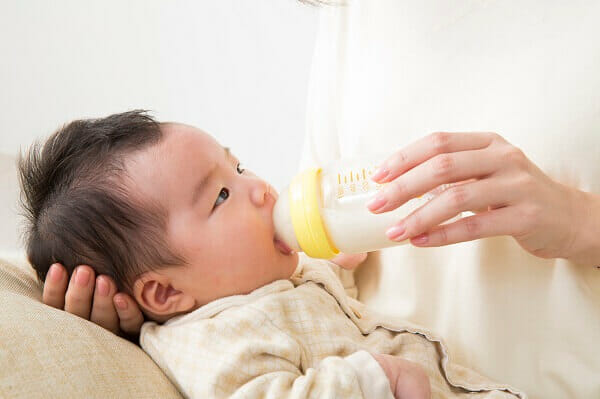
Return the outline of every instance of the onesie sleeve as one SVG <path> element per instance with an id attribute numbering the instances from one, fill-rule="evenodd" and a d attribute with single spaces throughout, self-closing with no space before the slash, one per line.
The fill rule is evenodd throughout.
<path id="1" fill-rule="evenodd" d="M 369 353 L 363 350 L 364 351 L 359 351 L 345 358 L 354 369 L 358 377 L 359 381 L 364 397 L 369 398 L 393 398 L 389 381 L 383 369 L 373 356 Z"/>
<path id="2" fill-rule="evenodd" d="M 164 326 L 148 323 L 144 325 L 140 341 L 143 348 L 169 377 L 186 397 L 193 398 L 319 398 L 323 397 L 364 398 L 393 398 L 385 374 L 371 355 L 366 352 L 358 352 L 345 358 L 334 356 L 327 357 L 311 367 L 306 366 L 307 352 L 297 340 L 275 326 L 263 312 L 255 309 L 240 309 L 241 317 L 201 320 L 180 325 Z"/>

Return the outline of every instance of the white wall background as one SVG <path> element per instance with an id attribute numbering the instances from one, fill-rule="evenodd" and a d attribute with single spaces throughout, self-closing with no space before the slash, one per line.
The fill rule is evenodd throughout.
<path id="1" fill-rule="evenodd" d="M 221 143 L 232 147 L 246 165 L 277 186 L 296 170 L 303 138 L 305 103 L 308 75 L 316 29 L 317 9 L 294 0 L 195 0 L 191 1 L 143 0 L 57 0 L 0 0 L 0 152 L 14 153 L 37 137 L 44 137 L 66 121 L 83 117 L 97 117 L 134 108 L 150 108 L 159 119 L 185 122 L 199 127 L 214 135 Z"/>
<path id="2" fill-rule="evenodd" d="M 297 170 L 304 132 L 305 101 L 309 71 L 317 25 L 317 9 L 294 0 L 193 0 L 186 1 L 124 0 L 0 0 L 0 154 L 15 154 L 36 139 L 46 137 L 62 124 L 76 118 L 97 117 L 136 108 L 150 109 L 158 119 L 182 122 L 197 126 L 212 134 L 223 144 L 231 147 L 245 165 L 280 189 Z"/>

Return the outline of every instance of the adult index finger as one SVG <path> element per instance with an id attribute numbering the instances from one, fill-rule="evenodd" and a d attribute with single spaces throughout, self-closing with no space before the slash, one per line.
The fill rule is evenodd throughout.
<path id="1" fill-rule="evenodd" d="M 439 154 L 463 151 L 482 149 L 488 146 L 495 140 L 502 140 L 502 137 L 495 133 L 462 133 L 436 132 L 417 140 L 406 147 L 398 151 L 386 159 L 372 177 L 373 180 L 379 183 L 384 183 L 389 182 L 416 166 Z"/>
<path id="2" fill-rule="evenodd" d="M 121 330 L 130 335 L 139 335 L 144 319 L 142 312 L 137 304 L 129 295 L 122 293 L 117 293 L 113 299 L 119 318 Z"/>

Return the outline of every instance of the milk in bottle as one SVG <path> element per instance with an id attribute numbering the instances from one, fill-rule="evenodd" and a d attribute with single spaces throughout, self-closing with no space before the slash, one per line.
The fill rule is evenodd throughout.
<path id="1" fill-rule="evenodd" d="M 284 242 L 292 249 L 304 252 L 311 257 L 330 259 L 340 252 L 347 253 L 367 252 L 405 243 L 392 241 L 387 238 L 385 231 L 394 224 L 431 199 L 447 187 L 442 186 L 417 198 L 413 198 L 393 211 L 379 214 L 372 214 L 365 205 L 383 185 L 369 179 L 385 156 L 374 156 L 363 158 L 340 160 L 319 168 L 308 169 L 295 176 L 288 188 L 282 190 L 274 208 L 273 216 L 276 234 L 276 238 Z"/>

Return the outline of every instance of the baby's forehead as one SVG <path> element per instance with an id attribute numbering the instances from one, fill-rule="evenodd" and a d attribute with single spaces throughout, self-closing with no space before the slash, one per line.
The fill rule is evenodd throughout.
<path id="1" fill-rule="evenodd" d="M 198 152 L 202 152 L 205 158 L 209 158 L 215 154 L 219 156 L 224 153 L 229 157 L 231 155 L 229 148 L 220 144 L 215 137 L 203 130 L 194 126 L 176 122 L 165 122 L 161 124 L 161 130 L 163 133 L 163 142 L 167 142 L 165 147 L 172 151 L 183 152 L 187 153 L 192 151 L 199 155 Z"/>
<path id="2" fill-rule="evenodd" d="M 164 201 L 170 198 L 178 198 L 187 195 L 186 190 L 196 184 L 202 174 L 206 173 L 222 157 L 223 147 L 211 136 L 197 127 L 179 123 L 168 122 L 160 124 L 163 136 L 159 142 L 141 151 L 131 154 L 125 162 L 131 190 L 141 196 L 149 196 L 159 201 Z"/>
<path id="3" fill-rule="evenodd" d="M 165 135 L 177 134 L 181 134 L 185 135 L 190 134 L 197 134 L 205 136 L 209 136 L 212 138 L 208 133 L 197 127 L 183 123 L 177 122 L 172 122 L 166 121 L 168 122 L 161 122 L 160 125 L 161 132 Z"/>

